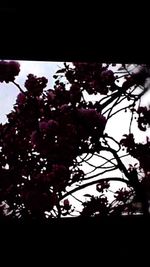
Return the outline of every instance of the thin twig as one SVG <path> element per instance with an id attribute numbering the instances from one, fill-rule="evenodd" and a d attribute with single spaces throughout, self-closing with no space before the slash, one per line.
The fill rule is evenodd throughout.
<path id="1" fill-rule="evenodd" d="M 119 157 L 121 158 L 131 155 L 129 153 L 121 156 Z M 101 167 L 107 164 L 107 162 L 106 162 L 101 165 L 99 166 Z M 113 159 L 112 157 L 109 161 L 115 160 L 114 156 Z M 99 157 L 99 155 L 94 155 L 97 156 Z"/>
<path id="2" fill-rule="evenodd" d="M 133 118 L 133 113 L 135 112 L 132 111 L 130 122 L 129 129 L 129 134 L 131 134 L 131 130 Z"/>
<path id="3" fill-rule="evenodd" d="M 17 83 L 14 81 L 12 81 L 13 84 L 17 86 L 21 93 L 22 92 L 24 95 L 25 93 L 18 83 Z"/>
<path id="4" fill-rule="evenodd" d="M 82 158 L 81 156 L 79 157 L 81 160 L 82 161 L 78 161 L 78 164 L 83 163 L 85 160 L 85 158 L 90 154 L 87 154 L 86 157 Z M 93 154 L 91 154 L 88 159 L 86 159 L 86 161 L 90 160 L 93 156 Z"/>
<path id="5" fill-rule="evenodd" d="M 76 197 L 74 195 L 70 194 L 71 198 L 72 197 L 79 202 L 83 204 L 84 202 L 80 200 Z"/>
<path id="6" fill-rule="evenodd" d="M 121 111 L 126 110 L 128 108 L 133 107 L 133 104 L 126 106 L 118 110 L 112 114 L 110 115 L 109 119 L 113 116 L 120 112 Z"/>
<path id="7" fill-rule="evenodd" d="M 115 166 L 116 166 L 114 162 L 113 164 L 112 160 L 115 158 L 109 159 L 108 159 L 105 157 L 101 155 L 95 154 L 94 152 L 94 156 L 96 156 L 105 160 L 107 160 L 107 162 L 106 162 L 101 165 L 99 165 L 99 169 L 100 168 L 108 163 L 110 163 Z"/>
<path id="8" fill-rule="evenodd" d="M 122 162 L 120 158 L 117 153 L 118 152 L 110 147 L 103 147 L 102 150 L 111 152 L 116 160 L 118 164 L 118 166 L 121 171 L 123 171 L 123 172 L 128 179 L 130 179 L 130 173 L 129 175 L 128 171 L 125 166 Z"/>
<path id="9" fill-rule="evenodd" d="M 117 151 L 118 153 L 121 147 L 119 142 L 112 137 L 107 135 L 107 136 L 104 137 L 107 138 L 108 138 L 115 142 L 118 146 L 118 151 Z"/>
<path id="10" fill-rule="evenodd" d="M 128 97 L 125 96 L 121 98 L 119 96 L 120 100 L 118 98 L 116 102 L 115 101 L 115 106 L 113 103 L 112 107 L 108 108 L 103 114 L 103 115 L 109 111 L 110 113 L 109 115 L 108 113 L 107 121 L 111 116 L 110 115 L 112 111 L 113 108 L 117 106 L 124 100 Z"/>
<path id="11" fill-rule="evenodd" d="M 106 160 L 107 162 L 104 163 L 98 166 L 95 166 L 95 168 L 93 170 L 86 173 L 85 172 L 85 176 L 89 175 L 89 174 L 93 173 L 98 169 L 107 169 L 107 170 L 111 168 L 112 170 L 112 166 L 108 166 L 106 167 L 102 166 L 105 165 L 109 163 L 110 163 L 114 166 L 116 167 L 115 163 L 114 163 L 110 160 L 100 155 L 94 155 Z M 88 165 L 88 162 L 84 162 L 87 163 Z M 94 165 L 93 166 L 94 168 Z"/>
<path id="12" fill-rule="evenodd" d="M 123 75 L 119 77 L 115 78 L 115 80 L 121 79 L 122 78 L 126 76 L 128 76 L 127 72 L 126 74 Z"/>
<path id="13" fill-rule="evenodd" d="M 112 106 L 104 111 L 102 114 L 103 115 L 107 113 L 108 111 L 110 113 L 115 106 L 116 106 L 118 101 L 119 101 L 120 97 L 120 95 L 114 102 Z M 109 113 L 107 119 L 107 121 L 109 117 Z"/>
<path id="14" fill-rule="evenodd" d="M 114 167 L 110 169 L 108 169 L 104 171 L 91 176 L 86 178 L 83 179 L 85 180 L 89 180 L 101 175 L 107 172 L 109 172 L 117 169 L 119 167 L 117 166 Z"/>

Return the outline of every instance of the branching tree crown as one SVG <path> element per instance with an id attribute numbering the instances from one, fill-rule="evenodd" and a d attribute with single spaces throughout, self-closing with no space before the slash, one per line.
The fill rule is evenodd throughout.
<path id="1" fill-rule="evenodd" d="M 1 216 L 8 216 L 12 218 L 35 219 L 47 220 L 64 216 L 72 216 L 76 210 L 70 203 L 69 196 L 76 198 L 74 193 L 90 186 L 95 185 L 98 195 L 89 194 L 88 189 L 83 200 L 77 199 L 82 207 L 79 216 L 93 216 L 131 214 L 143 213 L 141 214 L 149 214 L 150 182 L 150 141 L 148 137 L 145 143 L 136 143 L 131 127 L 136 113 L 138 129 L 145 132 L 150 125 L 150 110 L 148 106 L 141 106 L 141 99 L 147 92 L 149 88 L 150 72 L 148 65 L 134 65 L 121 64 L 113 70 L 115 64 L 87 63 L 82 62 L 64 63 L 64 68 L 58 70 L 54 76 L 55 84 L 53 89 L 46 88 L 48 80 L 44 77 L 37 77 L 32 74 L 28 75 L 23 88 L 15 82 L 15 77 L 20 73 L 20 66 L 18 62 L 12 61 L 0 61 L 0 83 L 10 83 L 18 88 L 19 92 L 12 111 L 7 115 L 8 121 L 4 124 L 0 124 L 0 188 Z M 116 140 L 105 131 L 108 122 L 114 116 L 124 110 L 130 110 L 131 120 L 129 118 L 129 132 L 123 136 L 121 140 Z M 127 186 L 114 192 L 114 200 L 110 202 L 106 194 L 110 189 L 110 182 L 120 181 Z M 136 159 L 138 164 L 126 166 L 121 159 L 129 155 Z M 85 94 L 97 96 L 97 101 L 86 101 Z M 93 169 L 88 173 L 82 167 L 85 162 Z M 111 176 L 113 170 L 120 170 L 120 176 L 116 177 Z M 90 163 L 90 158 L 97 157 L 96 164 Z M 111 158 L 104 156 L 103 152 L 111 154 Z M 120 151 L 124 150 L 125 155 L 120 156 Z M 111 141 L 115 144 L 116 149 L 111 145 Z M 101 176 L 108 172 L 109 176 Z M 122 78 L 122 84 L 117 82 Z M 122 104 L 127 101 L 127 106 Z"/>

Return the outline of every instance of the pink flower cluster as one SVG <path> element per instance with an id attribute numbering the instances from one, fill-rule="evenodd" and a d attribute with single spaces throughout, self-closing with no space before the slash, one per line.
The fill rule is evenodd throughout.
<path id="1" fill-rule="evenodd" d="M 15 80 L 15 76 L 17 76 L 19 74 L 20 70 L 20 64 L 18 62 L 12 61 L 8 61 L 10 62 L 5 61 L 1 60 L 3 61 L 0 61 L 0 82 L 4 82 L 5 81 L 7 83 L 11 82 Z"/>

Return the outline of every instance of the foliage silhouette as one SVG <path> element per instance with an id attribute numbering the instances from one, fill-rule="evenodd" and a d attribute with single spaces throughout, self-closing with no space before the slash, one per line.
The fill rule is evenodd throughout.
<path id="1" fill-rule="evenodd" d="M 72 206 L 69 196 L 73 197 L 79 202 L 82 208 L 78 215 L 82 217 L 96 217 L 104 215 L 141 214 L 149 215 L 150 181 L 150 142 L 148 138 L 145 143 L 136 143 L 132 129 L 132 124 L 135 113 L 137 117 L 137 125 L 140 131 L 146 131 L 150 124 L 150 108 L 141 106 L 141 98 L 148 92 L 150 75 L 149 66 L 144 65 L 128 64 L 110 64 L 75 62 L 71 64 L 64 63 L 64 68 L 58 70 L 54 76 L 55 84 L 53 89 L 47 89 L 48 80 L 44 77 L 37 77 L 32 74 L 28 75 L 23 89 L 15 81 L 15 77 L 19 75 L 20 67 L 19 63 L 14 61 L 0 61 L 0 82 L 11 83 L 18 87 L 19 92 L 12 111 L 7 116 L 8 122 L 0 125 L 0 185 L 1 217 L 48 220 L 52 218 L 60 218 L 66 216 L 73 216 L 77 208 Z M 129 120 L 129 133 L 124 135 L 121 140 L 115 140 L 114 136 L 110 136 L 105 131 L 108 121 L 122 111 L 128 111 L 132 114 Z M 73 194 L 92 185 L 96 185 L 97 195 L 89 194 L 89 190 L 84 196 L 84 200 L 79 199 Z M 110 183 L 118 181 L 127 186 L 113 192 L 114 196 L 113 201 L 109 201 L 107 194 L 111 189 Z M 137 160 L 138 164 L 125 166 L 123 159 L 130 156 Z M 93 169 L 89 172 L 82 168 L 85 163 Z M 119 170 L 120 176 L 112 177 L 113 170 Z M 90 97 L 97 96 L 96 100 L 92 101 L 86 100 L 86 95 Z M 95 157 L 95 165 L 89 161 Z M 125 154 L 119 155 L 125 149 Z M 105 172 L 110 174 L 104 177 Z M 121 85 L 117 82 L 122 81 Z M 126 106 L 122 105 L 125 101 Z"/>

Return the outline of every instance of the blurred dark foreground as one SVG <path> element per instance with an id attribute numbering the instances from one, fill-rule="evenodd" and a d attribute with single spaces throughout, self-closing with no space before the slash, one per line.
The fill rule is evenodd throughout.
<path id="1" fill-rule="evenodd" d="M 76 218 L 69 218 L 57 220 L 58 219 L 47 222 L 23 221 L 13 221 L 6 219 L 0 220 L 0 242 L 1 260 L 6 264 L 14 263 L 18 266 L 25 264 L 39 264 L 43 266 L 60 264 L 70 266 L 78 264 L 85 265 L 89 264 L 93 266 L 98 263 L 98 265 L 105 264 L 114 264 L 118 266 L 124 262 L 129 263 L 138 261 L 141 259 L 144 263 L 148 258 L 149 253 L 150 227 L 150 217 L 137 216 L 131 217 L 122 217 L 88 218 L 84 219 Z"/>

